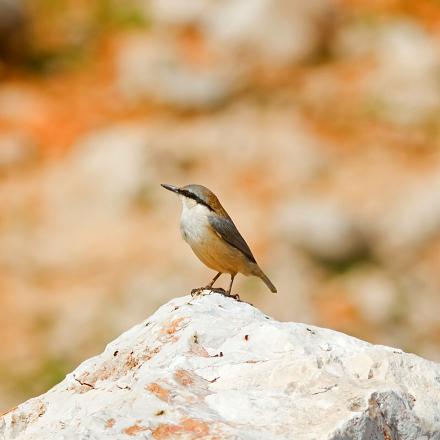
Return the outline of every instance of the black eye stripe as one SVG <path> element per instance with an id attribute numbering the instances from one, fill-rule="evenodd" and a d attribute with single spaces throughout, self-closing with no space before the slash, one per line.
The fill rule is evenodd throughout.
<path id="1" fill-rule="evenodd" d="M 206 207 L 211 211 L 214 211 L 207 203 L 195 194 L 190 191 L 182 189 L 178 192 L 186 197 L 190 198 L 194 200 L 198 203 Z"/>

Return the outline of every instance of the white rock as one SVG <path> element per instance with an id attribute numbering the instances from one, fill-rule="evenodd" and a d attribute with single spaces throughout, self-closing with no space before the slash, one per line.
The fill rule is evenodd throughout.
<path id="1" fill-rule="evenodd" d="M 369 99 L 380 115 L 393 122 L 402 124 L 419 123 L 431 117 L 436 117 L 440 108 L 440 53 L 437 40 L 416 23 L 409 20 L 399 20 L 377 27 L 369 25 L 358 25 L 343 28 L 335 43 L 336 49 L 342 56 L 371 57 L 375 60 L 375 66 L 366 76 L 366 91 Z"/>
<path id="2" fill-rule="evenodd" d="M 364 241 L 360 231 L 351 217 L 343 208 L 328 200 L 312 197 L 308 198 L 304 197 L 293 202 L 283 208 L 277 217 L 279 221 L 279 231 L 282 236 L 314 257 L 332 262 L 341 262 L 356 256 L 364 249 Z"/>
<path id="3" fill-rule="evenodd" d="M 440 105 L 440 53 L 437 42 L 433 39 L 420 28 L 411 23 L 401 23 L 384 33 L 379 50 L 379 70 L 373 87 L 376 95 L 385 102 L 388 117 L 402 123 L 419 122 L 434 112 L 438 112 Z"/>
<path id="4" fill-rule="evenodd" d="M 435 171 L 418 179 L 401 189 L 401 196 L 397 198 L 384 215 L 379 224 L 380 247 L 387 252 L 393 252 L 400 259 L 412 258 L 417 250 L 431 239 L 437 236 L 440 232 L 440 183 L 440 170 Z"/>
<path id="5" fill-rule="evenodd" d="M 401 300 L 398 287 L 392 277 L 384 271 L 372 265 L 362 265 L 346 274 L 343 281 L 351 293 L 351 298 L 368 321 L 377 325 L 387 322 L 395 313 L 400 304 Z"/>
<path id="6" fill-rule="evenodd" d="M 221 151 L 222 165 L 238 170 L 249 167 L 249 163 L 264 164 L 264 172 L 271 177 L 267 181 L 274 185 L 293 185 L 311 180 L 328 165 L 329 159 L 322 149 L 321 143 L 295 113 L 282 107 L 268 111 L 249 106 L 231 105 L 227 112 L 219 112 L 215 115 L 204 116 L 188 121 L 173 123 L 173 130 L 168 130 L 166 124 L 159 126 L 151 140 L 153 147 L 158 151 L 168 151 L 171 156 L 181 161 L 189 159 L 203 163 L 203 168 L 210 170 L 210 178 L 218 174 L 218 179 L 224 179 L 224 170 L 212 156 L 213 149 Z M 171 166 L 174 161 L 168 160 L 166 166 Z M 270 144 L 270 154 L 267 153 Z M 182 178 L 188 178 L 185 174 Z"/>
<path id="7" fill-rule="evenodd" d="M 78 267 L 84 264 L 89 265 L 93 261 L 109 261 L 122 253 L 120 249 L 126 249 L 126 244 L 133 239 L 132 230 L 127 225 L 128 218 L 127 214 L 136 203 L 138 197 L 156 178 L 155 172 L 149 159 L 147 130 L 145 125 L 126 123 L 95 131 L 81 139 L 72 148 L 72 152 L 61 161 L 51 163 L 45 169 L 38 190 L 42 201 L 41 206 L 40 221 L 33 224 L 29 235 L 17 234 L 10 234 L 15 241 L 10 243 L 9 252 L 4 254 L 7 260 L 11 254 L 15 259 L 14 266 L 19 267 L 27 263 L 28 267 L 63 270 L 67 267 Z"/>
<path id="8" fill-rule="evenodd" d="M 239 86 L 238 77 L 238 71 L 224 69 L 221 62 L 213 69 L 189 63 L 179 51 L 173 39 L 159 36 L 155 39 L 139 35 L 128 37 L 121 43 L 117 58 L 117 86 L 127 99 L 135 101 L 148 99 L 184 110 L 201 110 L 216 107 L 223 103 Z"/>
<path id="9" fill-rule="evenodd" d="M 210 1 L 190 0 L 183 3 L 175 0 L 141 0 L 139 4 L 153 24 L 151 32 L 134 34 L 121 41 L 117 56 L 117 87 L 130 100 L 151 100 L 183 110 L 205 110 L 219 107 L 230 99 L 236 93 L 252 86 L 266 69 L 273 74 L 273 69 L 282 68 L 309 58 L 323 45 L 327 44 L 325 31 L 333 22 L 334 0 L 314 0 L 306 2 L 298 0 L 236 0 Z M 196 37 L 188 43 L 182 35 L 187 34 L 189 28 Z"/>
<path id="10" fill-rule="evenodd" d="M 146 128 L 140 124 L 122 124 L 93 132 L 80 140 L 72 149 L 72 153 L 62 164 L 56 164 L 52 170 L 48 171 L 47 196 L 51 207 L 60 217 L 64 214 L 66 218 L 76 222 L 80 219 L 84 221 L 98 216 L 105 217 L 109 215 L 121 215 L 130 204 L 144 183 L 151 177 L 147 155 L 147 146 L 148 140 Z"/>
<path id="11" fill-rule="evenodd" d="M 184 3 L 174 0 L 151 0 L 148 4 L 148 10 L 152 15 L 154 20 L 162 24 L 177 26 L 196 26 L 211 43 L 248 59 L 248 62 L 254 62 L 256 57 L 267 62 L 278 64 L 285 64 L 299 61 L 310 55 L 322 41 L 322 22 L 328 19 L 333 2 L 329 0 L 316 0 L 305 2 L 298 0 L 235 0 L 213 1 L 191 0 Z"/>
<path id="12" fill-rule="evenodd" d="M 440 365 L 388 347 L 372 345 L 340 333 L 303 324 L 276 322 L 246 303 L 240 303 L 217 294 L 207 296 L 178 298 L 161 307 L 152 317 L 128 331 L 107 346 L 103 353 L 86 361 L 60 383 L 45 394 L 25 402 L 0 418 L 0 437 L 5 440 L 96 439 L 125 439 L 131 437 L 153 439 L 264 439 L 327 440 L 403 439 L 407 440 L 440 439 Z"/>

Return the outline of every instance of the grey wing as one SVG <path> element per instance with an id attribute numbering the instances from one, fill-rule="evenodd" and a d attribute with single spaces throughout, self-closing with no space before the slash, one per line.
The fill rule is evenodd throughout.
<path id="1" fill-rule="evenodd" d="M 210 224 L 217 233 L 228 243 L 240 251 L 246 256 L 253 262 L 256 263 L 256 261 L 249 247 L 239 232 L 234 224 L 231 219 L 227 218 L 222 218 L 216 215 L 209 215 L 208 218 Z"/>

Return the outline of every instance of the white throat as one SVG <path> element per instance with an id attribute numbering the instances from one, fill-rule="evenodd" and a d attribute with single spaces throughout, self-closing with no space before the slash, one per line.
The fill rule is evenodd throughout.
<path id="1" fill-rule="evenodd" d="M 181 197 L 182 203 L 182 211 L 180 221 L 180 227 L 183 238 L 190 244 L 201 241 L 207 232 L 207 227 L 209 224 L 207 216 L 210 212 L 208 208 L 200 204 L 189 198 Z"/>

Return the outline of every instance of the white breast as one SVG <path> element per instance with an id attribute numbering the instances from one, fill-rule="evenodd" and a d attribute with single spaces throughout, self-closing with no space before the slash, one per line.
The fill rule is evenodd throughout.
<path id="1" fill-rule="evenodd" d="M 202 242 L 206 239 L 208 223 L 208 218 L 209 210 L 205 206 L 198 204 L 188 207 L 184 200 L 183 202 L 183 207 L 180 222 L 180 227 L 182 235 L 185 241 L 191 245 Z"/>
<path id="2" fill-rule="evenodd" d="M 183 206 L 180 223 L 181 232 L 184 239 L 190 246 L 198 258 L 208 267 L 218 272 L 235 274 L 239 272 L 246 274 L 252 273 L 252 269 L 243 253 L 228 244 L 215 232 L 209 224 L 208 216 L 213 214 L 204 206 L 196 203 L 193 200 L 182 197 Z"/>

